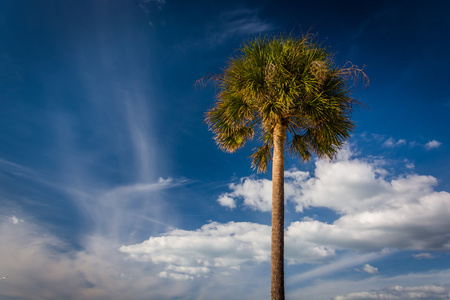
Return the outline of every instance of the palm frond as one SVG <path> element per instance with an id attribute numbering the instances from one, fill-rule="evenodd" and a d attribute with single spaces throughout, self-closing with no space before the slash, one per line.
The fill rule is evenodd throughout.
<path id="1" fill-rule="evenodd" d="M 294 135 L 289 145 L 288 149 L 291 155 L 298 157 L 304 161 L 309 161 L 311 157 L 312 156 L 311 151 L 309 148 L 308 142 L 303 135 L 299 135 L 295 134 Z"/>
<path id="2" fill-rule="evenodd" d="M 271 147 L 269 144 L 265 144 L 258 148 L 257 148 L 251 156 L 252 160 L 252 168 L 257 170 L 258 173 L 266 172 L 268 167 L 268 163 L 273 160 L 272 159 Z"/>

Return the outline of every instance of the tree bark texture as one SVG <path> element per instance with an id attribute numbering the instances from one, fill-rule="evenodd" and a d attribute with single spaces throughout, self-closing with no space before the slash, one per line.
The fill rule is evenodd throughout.
<path id="1" fill-rule="evenodd" d="M 286 137 L 286 127 L 280 124 L 277 124 L 274 129 L 273 138 L 273 152 L 272 185 L 272 230 L 271 253 L 271 300 L 285 300 L 284 285 L 284 145 Z"/>

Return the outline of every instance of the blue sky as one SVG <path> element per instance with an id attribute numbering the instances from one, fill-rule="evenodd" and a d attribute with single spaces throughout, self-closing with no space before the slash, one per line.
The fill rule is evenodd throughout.
<path id="1" fill-rule="evenodd" d="M 233 155 L 219 151 L 202 118 L 214 102 L 214 89 L 193 87 L 196 80 L 209 73 L 218 73 L 244 40 L 258 35 L 292 31 L 298 34 L 311 28 L 334 53 L 338 66 L 350 61 L 365 68 L 371 86 L 356 89 L 354 95 L 368 107 L 356 110 L 353 117 L 357 125 L 350 140 L 333 162 L 315 159 L 305 164 L 289 157 L 286 162 L 286 293 L 288 299 L 450 299 L 450 178 L 449 125 L 450 99 L 448 92 L 450 9 L 449 1 L 220 1 L 139 0 L 89 1 L 41 1 L 5 0 L 0 2 L 0 241 L 0 299 L 267 299 L 270 292 L 270 174 L 257 174 L 250 166 L 251 143 Z"/>

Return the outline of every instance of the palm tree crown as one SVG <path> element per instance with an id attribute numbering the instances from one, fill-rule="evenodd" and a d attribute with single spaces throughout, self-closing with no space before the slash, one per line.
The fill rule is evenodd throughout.
<path id="1" fill-rule="evenodd" d="M 348 137 L 354 125 L 350 118 L 352 107 L 359 102 L 351 98 L 348 82 L 349 76 L 361 70 L 353 66 L 349 68 L 339 68 L 334 65 L 331 52 L 314 41 L 312 35 L 308 34 L 300 38 L 282 35 L 269 38 L 257 38 L 244 44 L 237 56 L 231 59 L 222 73 L 211 77 L 216 83 L 219 89 L 215 106 L 207 112 L 206 120 L 215 135 L 215 139 L 220 148 L 228 152 L 233 152 L 257 135 L 261 142 L 261 146 L 256 148 L 252 156 L 252 166 L 262 172 L 266 171 L 269 162 L 272 158 L 273 132 L 276 124 L 283 125 L 287 131 L 286 147 L 292 155 L 306 161 L 313 155 L 332 158 Z"/>

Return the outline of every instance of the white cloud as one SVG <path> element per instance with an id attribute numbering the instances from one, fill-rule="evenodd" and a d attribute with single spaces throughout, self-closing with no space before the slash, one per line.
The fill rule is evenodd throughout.
<path id="1" fill-rule="evenodd" d="M 387 163 L 380 159 L 376 161 L 353 158 L 351 150 L 347 149 L 334 161 L 318 160 L 313 176 L 306 172 L 291 170 L 285 172 L 286 199 L 296 205 L 299 211 L 313 207 L 327 207 L 341 215 L 331 224 L 308 218 L 290 223 L 285 232 L 285 254 L 288 264 L 315 263 L 328 263 L 290 279 L 292 283 L 331 273 L 344 268 L 363 266 L 358 270 L 372 274 L 378 274 L 378 269 L 368 264 L 370 260 L 390 253 L 385 249 L 414 250 L 419 251 L 450 250 L 448 238 L 450 199 L 450 193 L 434 191 L 437 181 L 434 177 L 413 174 L 388 178 L 388 172 L 382 167 Z M 155 236 L 142 243 L 120 247 L 131 261 L 149 262 L 164 269 L 159 273 L 160 277 L 180 280 L 209 277 L 218 272 L 226 272 L 245 266 L 269 262 L 270 252 L 270 227 L 262 224 L 229 222 L 224 224 L 213 222 L 193 231 L 175 229 L 159 236 Z M 263 211 L 269 211 L 271 200 L 271 181 L 265 179 L 243 178 L 238 183 L 230 184 L 231 191 L 220 196 L 218 202 L 229 208 L 237 208 L 239 198 L 244 206 Z M 346 260 L 340 259 L 342 251 L 359 254 Z"/>
<path id="2" fill-rule="evenodd" d="M 12 224 L 9 216 L 0 215 L 0 257 L 9 259 L 0 259 L 1 299 L 22 299 L 33 300 L 46 299 L 50 300 L 65 299 L 81 300 L 86 299 L 98 300 L 107 299 L 115 300 L 132 299 L 140 300 L 149 299 L 210 299 L 204 296 L 214 294 L 215 299 L 226 299 L 239 300 L 244 292 L 249 300 L 262 299 L 269 292 L 260 287 L 265 287 L 267 270 L 257 266 L 243 271 L 233 272 L 233 269 L 227 268 L 228 272 L 220 272 L 220 267 L 208 266 L 167 265 L 162 267 L 139 263 L 124 259 L 124 254 L 118 251 L 118 245 L 106 237 L 96 235 L 81 239 L 82 250 L 75 250 L 50 233 L 43 227 L 28 221 L 19 226 Z M 214 262 L 218 265 L 227 263 L 225 257 Z M 195 280 L 167 280 L 176 278 L 181 279 L 193 278 Z M 233 264 L 234 269 L 238 270 L 239 264 Z M 219 268 L 219 272 L 211 272 L 215 270 Z M 232 286 L 233 290 L 228 289 Z"/>
<path id="3" fill-rule="evenodd" d="M 212 30 L 208 35 L 208 40 L 201 42 L 204 47 L 205 43 L 211 47 L 214 47 L 223 43 L 229 39 L 238 36 L 245 36 L 257 34 L 269 31 L 273 29 L 273 26 L 259 17 L 259 9 L 242 8 L 223 12 L 220 16 L 218 22 L 219 25 Z"/>
<path id="4" fill-rule="evenodd" d="M 377 144 L 381 144 L 382 147 L 391 148 L 402 146 L 407 144 L 407 141 L 404 139 L 396 139 L 392 137 L 387 137 L 386 135 L 374 134 L 370 134 L 366 132 L 363 132 L 360 136 L 364 141 L 369 142 L 376 142 Z M 410 142 L 410 144 L 413 143 L 415 144 L 417 142 Z"/>
<path id="5" fill-rule="evenodd" d="M 446 229 L 450 225 L 445 214 L 449 209 L 449 193 L 433 191 L 437 180 L 430 176 L 410 175 L 387 179 L 386 171 L 380 167 L 384 162 L 352 159 L 351 152 L 346 152 L 335 162 L 317 161 L 313 178 L 309 173 L 292 170 L 285 172 L 287 185 L 286 194 L 289 201 L 304 208 L 319 206 L 329 207 L 340 213 L 339 219 L 330 224 L 307 218 L 300 222 L 291 222 L 286 231 L 286 259 L 291 264 L 328 262 L 296 278 L 297 281 L 334 272 L 343 268 L 356 268 L 379 256 L 378 252 L 387 247 L 427 251 L 450 249 Z M 155 298 L 169 298 L 173 295 L 179 296 L 198 287 L 197 283 L 208 281 L 210 288 L 219 286 L 225 281 L 234 286 L 239 275 L 241 280 L 260 265 L 268 265 L 270 254 L 270 226 L 252 223 L 214 223 L 208 224 L 197 230 L 170 230 L 143 243 L 121 247 L 122 252 L 130 258 L 124 262 L 115 244 L 100 238 L 96 238 L 86 243 L 86 251 L 72 252 L 68 255 L 48 250 L 64 246 L 55 238 L 33 240 L 29 233 L 15 242 L 10 242 L 20 235 L 18 231 L 0 237 L 0 244 L 17 245 L 0 255 L 5 258 L 15 254 L 18 260 L 24 262 L 16 273 L 9 262 L 0 262 L 0 270 L 9 280 L 18 276 L 28 280 L 39 271 L 46 268 L 50 270 L 41 289 L 37 289 L 36 295 L 40 295 L 51 286 L 63 286 L 66 281 L 73 283 L 69 288 L 77 294 L 90 299 L 107 299 L 146 298 L 130 295 L 130 289 L 137 295 L 149 295 L 149 289 L 154 289 L 151 294 Z M 90 210 L 99 212 L 98 216 L 113 233 L 114 226 L 120 227 L 131 220 L 130 211 L 125 209 L 128 201 L 142 196 L 146 197 L 157 190 L 176 185 L 178 181 L 160 180 L 157 182 L 124 186 L 102 192 L 97 191 L 98 202 L 91 202 Z M 358 204 L 355 209 L 347 209 L 344 194 L 335 193 L 345 203 L 339 204 L 329 189 L 336 191 L 339 184 L 353 197 L 352 192 L 358 189 L 362 200 L 369 198 L 360 185 L 384 187 L 376 201 Z M 257 188 L 262 189 L 270 183 L 247 178 L 249 184 L 244 187 L 244 180 L 236 184 L 235 191 L 247 206 L 263 203 L 264 193 L 260 194 Z M 322 181 L 324 193 L 330 197 L 328 202 L 315 196 L 306 202 L 302 189 L 314 195 L 318 180 Z M 40 231 L 30 227 L 27 222 L 20 226 L 13 226 L 11 214 L 6 219 L 11 228 L 28 228 L 28 232 L 36 233 Z M 347 261 L 341 259 L 342 250 L 351 250 L 343 252 L 367 251 L 361 255 L 356 255 Z M 66 295 L 57 288 L 49 299 L 63 299 Z M 345 174 L 344 165 L 355 174 Z M 340 292 L 336 294 L 349 294 L 355 290 Z M 30 256 L 24 249 L 28 249 L 34 253 Z M 136 263 L 137 259 L 151 264 Z M 178 279 L 172 285 L 168 279 Z M 33 271 L 22 277 L 29 268 Z M 172 294 L 164 294 L 164 289 Z M 261 299 L 256 296 L 248 299 Z M 226 277 L 226 273 L 234 275 Z"/>
<path id="6" fill-rule="evenodd" d="M 236 207 L 236 199 L 244 199 L 243 204 L 251 209 L 266 212 L 271 211 L 272 201 L 272 181 L 265 179 L 255 179 L 246 177 L 241 179 L 239 183 L 233 183 L 229 185 L 229 189 L 234 190 L 230 193 L 225 193 L 219 196 L 218 202 L 223 206 L 234 208 Z M 285 171 L 285 198 L 289 200 L 300 196 L 300 184 L 308 177 L 310 173 L 296 170 L 291 170 L 289 171 Z"/>
<path id="7" fill-rule="evenodd" d="M 408 169 L 414 169 L 415 167 L 415 165 L 411 162 L 410 162 L 407 160 L 405 160 L 407 170 Z"/>
<path id="8" fill-rule="evenodd" d="M 226 27 L 226 31 L 230 34 L 238 33 L 243 34 L 253 34 L 271 30 L 272 26 L 270 24 L 266 23 L 259 18 L 258 15 L 259 10 L 255 9 L 236 9 L 236 10 L 225 12 L 222 15 L 223 20 L 225 21 Z"/>
<path id="9" fill-rule="evenodd" d="M 425 285 L 427 286 L 410 287 L 394 286 L 386 288 L 381 290 L 368 292 L 364 292 L 352 293 L 342 296 L 338 296 L 333 299 L 335 300 L 368 300 L 375 299 L 398 300 L 406 300 L 415 299 L 428 300 L 449 299 L 449 295 L 450 296 L 448 287 L 441 286 L 437 285 Z"/>
<path id="10" fill-rule="evenodd" d="M 127 265 L 115 246 L 107 239 L 96 237 L 86 240 L 85 251 L 73 251 L 69 246 L 47 231 L 41 226 L 27 222 L 20 226 L 14 225 L 7 219 L 0 219 L 0 258 L 0 264 L 1 276 L 5 277 L 5 282 L 0 291 L 0 298 L 9 299 L 86 299 L 148 299 L 149 289 L 155 289 L 155 296 L 164 295 L 159 286 L 158 279 L 145 274 L 143 267 Z M 125 274 L 133 273 L 132 281 L 124 280 Z"/>
<path id="11" fill-rule="evenodd" d="M 368 264 L 365 264 L 363 267 L 355 269 L 356 271 L 361 272 L 365 272 L 371 274 L 379 274 L 379 272 L 378 268 L 372 266 Z"/>
<path id="12" fill-rule="evenodd" d="M 230 197 L 225 194 L 223 195 L 221 195 L 217 201 L 221 204 L 220 205 L 227 207 L 231 209 L 232 209 L 236 208 L 236 204 L 234 199 Z"/>
<path id="13" fill-rule="evenodd" d="M 433 141 L 429 141 L 425 146 L 426 149 L 429 150 L 435 149 L 441 146 L 442 143 L 435 140 L 431 140 Z"/>
<path id="14" fill-rule="evenodd" d="M 271 211 L 272 195 L 272 181 L 265 179 L 260 179 L 242 178 L 238 184 L 233 183 L 228 186 L 234 192 L 226 193 L 221 195 L 218 200 L 220 204 L 227 207 L 234 208 L 229 206 L 235 206 L 235 201 L 233 198 L 244 198 L 244 205 L 254 210 L 267 211 Z"/>
<path id="15" fill-rule="evenodd" d="M 372 209 L 344 215 L 331 224 L 316 221 L 302 222 L 293 222 L 289 227 L 291 232 L 296 234 L 299 238 L 312 243 L 340 249 L 351 249 L 361 251 L 378 251 L 384 248 L 391 248 L 417 250 L 450 250 L 446 227 L 450 228 L 450 221 L 447 216 L 450 208 L 450 194 L 445 192 L 435 192 L 412 201 L 405 201 L 398 196 L 398 203 L 389 204 Z"/>
<path id="16" fill-rule="evenodd" d="M 1 275 L 6 277 L 0 293 L 0 297 L 24 299 L 117 299 L 172 299 L 181 298 L 206 299 L 205 295 L 215 294 L 215 299 L 240 299 L 239 296 L 246 292 L 246 299 L 260 299 L 271 292 L 267 289 L 269 276 L 260 274 L 269 274 L 268 268 L 261 269 L 261 265 L 268 265 L 270 247 L 268 226 L 249 223 L 208 224 L 205 228 L 195 231 L 170 231 L 173 237 L 178 235 L 187 237 L 182 242 L 175 239 L 159 240 L 161 251 L 169 250 L 166 258 L 163 253 L 147 253 L 159 255 L 162 260 L 179 259 L 188 259 L 191 264 L 184 263 L 180 264 L 168 263 L 162 267 L 125 260 L 112 242 L 96 235 L 85 241 L 83 251 L 68 251 L 66 245 L 40 227 L 26 222 L 20 226 L 14 226 L 7 216 L 0 224 L 0 257 L 8 257 L 13 259 L 0 260 Z M 288 298 L 297 299 L 302 295 L 307 299 L 329 299 L 334 296 L 341 295 L 339 299 L 356 296 L 363 291 L 369 291 L 370 296 L 376 295 L 380 297 L 375 299 L 392 299 L 387 297 L 398 297 L 393 299 L 445 299 L 443 290 L 435 287 L 449 288 L 442 283 L 448 282 L 449 270 L 444 271 L 402 275 L 397 277 L 387 277 L 377 276 L 361 281 L 333 279 L 315 281 L 294 291 L 292 277 L 288 275 L 286 283 L 289 288 Z M 337 270 L 379 258 L 381 254 L 368 253 L 361 255 L 353 254 L 345 259 L 322 265 L 303 274 L 303 280 L 317 277 L 330 272 L 330 268 Z M 189 238 L 193 238 L 191 247 L 198 246 L 199 252 L 193 248 L 183 257 L 181 243 L 187 244 Z M 257 248 L 261 248 L 265 243 L 262 261 L 266 264 L 258 264 L 254 259 Z M 373 290 L 393 283 L 404 288 Z M 174 257 L 172 247 L 178 247 L 178 252 Z M 238 237 L 231 243 L 227 240 L 234 237 L 238 232 Z M 287 247 L 292 248 L 291 239 L 287 239 Z M 240 258 L 232 257 L 235 251 L 239 252 Z M 225 251 L 221 252 L 220 245 L 224 242 Z M 231 293 L 229 286 L 234 287 Z M 247 255 L 247 250 L 253 253 Z"/>
<path id="17" fill-rule="evenodd" d="M 270 226 L 253 223 L 239 222 L 219 223 L 213 222 L 193 231 L 174 229 L 161 236 L 153 237 L 141 243 L 122 247 L 118 250 L 127 254 L 130 260 L 166 265 L 165 270 L 160 273 L 160 277 L 183 279 L 189 279 L 206 276 L 215 269 L 238 269 L 243 265 L 270 261 Z M 286 232 L 286 258 L 289 264 L 308 263 L 316 263 L 328 260 L 336 255 L 333 248 L 309 242 L 298 238 L 297 233 L 288 228 Z"/>
<path id="18" fill-rule="evenodd" d="M 315 176 L 298 184 L 301 188 L 301 196 L 293 200 L 297 205 L 297 210 L 300 211 L 310 206 L 323 207 L 328 207 L 340 213 L 349 213 L 353 211 L 358 211 L 377 206 L 385 200 L 385 194 L 389 188 L 388 182 L 384 181 L 383 176 L 388 172 L 378 167 L 377 162 L 369 163 L 365 161 L 356 159 L 345 159 L 332 162 L 321 160 L 316 162 Z"/>
<path id="19" fill-rule="evenodd" d="M 231 222 L 223 224 L 213 222 L 205 225 L 195 231 L 174 229 L 159 237 L 152 237 L 143 243 L 120 247 L 120 251 L 126 253 L 131 260 L 158 264 L 162 263 L 167 266 L 160 276 L 181 279 L 188 279 L 205 276 L 215 268 L 239 269 L 242 264 L 258 262 L 268 262 L 270 255 L 270 226 L 243 222 L 239 223 Z"/>
<path id="20" fill-rule="evenodd" d="M 22 219 L 20 219 L 15 216 L 12 216 L 11 219 L 12 223 L 15 224 L 23 223 L 25 221 Z"/>
<path id="21" fill-rule="evenodd" d="M 126 99 L 123 102 L 126 119 L 126 124 L 128 128 L 130 141 L 130 150 L 134 152 L 135 163 L 135 167 L 139 174 L 139 178 L 147 182 L 154 174 L 153 166 L 153 162 L 156 152 L 155 146 L 151 142 L 150 138 L 152 135 L 150 131 L 148 110 L 146 101 L 144 100 L 142 96 L 136 93 L 135 95 L 126 95 Z"/>
<path id="22" fill-rule="evenodd" d="M 166 189 L 174 187 L 179 186 L 186 183 L 187 181 L 182 179 L 178 180 L 174 180 L 170 178 L 165 179 L 160 177 L 156 183 L 152 182 L 148 183 L 139 183 L 127 185 L 116 187 L 105 192 L 101 197 L 111 200 L 113 199 L 124 200 L 132 198 L 145 193 Z"/>
<path id="23" fill-rule="evenodd" d="M 360 135 L 363 140 L 367 142 L 371 142 L 375 141 L 377 143 L 381 144 L 382 147 L 389 148 L 393 148 L 407 145 L 407 144 L 411 147 L 423 147 L 427 150 L 431 150 L 440 147 L 442 143 L 436 140 L 432 140 L 424 144 L 424 143 L 416 141 L 409 141 L 409 142 L 405 139 L 396 139 L 392 137 L 388 137 L 384 135 L 374 134 L 369 134 L 365 132 Z"/>
<path id="24" fill-rule="evenodd" d="M 287 201 L 293 202 L 296 206 L 297 211 L 302 211 L 306 208 L 313 207 L 324 207 L 332 209 L 342 215 L 353 215 L 357 213 L 394 210 L 412 204 L 422 203 L 427 196 L 434 196 L 440 198 L 447 198 L 449 194 L 445 192 L 439 193 L 435 192 L 433 187 L 438 184 L 436 178 L 429 176 L 410 174 L 387 179 L 388 171 L 382 168 L 384 161 L 380 159 L 376 160 L 366 160 L 351 158 L 351 154 L 344 152 L 337 161 L 317 160 L 314 178 L 306 172 L 292 170 L 285 172 L 285 197 Z M 243 198 L 246 206 L 263 211 L 271 211 L 271 181 L 264 179 L 243 178 L 239 183 L 234 183 L 229 186 L 232 192 L 220 195 L 235 199 Z"/>
<path id="25" fill-rule="evenodd" d="M 381 167 L 387 163 L 381 159 L 376 160 L 365 160 L 352 158 L 352 152 L 345 148 L 336 161 L 317 160 L 313 178 L 308 172 L 292 170 L 285 172 L 285 193 L 287 201 L 293 202 L 299 211 L 313 207 L 326 207 L 335 211 L 341 216 L 331 224 L 304 217 L 302 221 L 293 222 L 286 228 L 286 258 L 290 264 L 323 262 L 335 257 L 338 250 L 348 250 L 369 253 L 375 253 L 389 248 L 407 250 L 431 251 L 435 250 L 446 251 L 450 249 L 447 230 L 450 226 L 448 215 L 450 208 L 450 193 L 434 191 L 437 181 L 434 177 L 413 174 L 388 177 L 388 172 Z M 223 194 L 219 199 L 223 206 L 232 207 L 237 206 L 237 200 L 243 199 L 243 205 L 262 211 L 269 211 L 271 203 L 271 181 L 264 179 L 244 178 L 239 182 L 229 186 L 232 192 Z M 164 238 L 170 238 L 176 241 L 179 237 L 170 232 Z M 230 230 L 228 239 L 234 239 L 235 233 Z M 363 271 L 376 272 L 367 266 Z M 216 224 L 231 229 L 233 226 Z M 193 233 L 184 232 L 188 237 Z M 236 255 L 228 252 L 229 257 Z M 146 251 L 152 252 L 151 246 Z M 254 247 L 260 245 L 253 242 Z"/>
<path id="26" fill-rule="evenodd" d="M 405 145 L 406 145 L 406 140 L 404 139 L 395 140 L 396 139 L 392 138 L 393 137 L 389 138 L 383 142 L 383 146 L 391 148 L 400 146 Z"/>
<path id="27" fill-rule="evenodd" d="M 442 192 L 428 195 L 420 199 L 416 203 L 406 202 L 393 207 L 387 205 L 383 208 L 344 215 L 330 225 L 316 220 L 305 219 L 304 221 L 291 223 L 286 230 L 286 260 L 291 264 L 324 262 L 336 256 L 336 250 L 348 250 L 370 252 L 376 252 L 388 248 L 415 250 L 450 250 L 447 234 L 447 229 L 450 225 L 447 214 L 449 210 L 450 198 L 448 193 Z M 212 269 L 212 267 L 235 268 L 244 263 L 261 262 L 269 262 L 270 226 L 251 223 L 237 223 L 231 222 L 226 224 L 214 223 L 208 224 L 195 231 L 173 230 L 159 237 L 152 237 L 143 243 L 120 247 L 121 251 L 127 253 L 130 259 L 169 266 L 194 268 L 201 267 Z M 374 273 L 375 269 L 367 265 L 361 270 Z M 170 273 L 192 276 L 191 274 L 172 272 Z M 170 272 L 166 271 L 160 276 L 167 276 Z M 397 190 L 405 190 L 401 184 Z"/>
<path id="28" fill-rule="evenodd" d="M 299 274 L 294 275 L 287 279 L 287 283 L 291 284 L 296 283 L 302 282 L 310 280 L 315 279 L 324 275 L 328 275 L 336 272 L 340 270 L 347 269 L 354 267 L 362 263 L 371 261 L 382 257 L 391 254 L 391 251 L 385 250 L 379 252 L 374 252 L 362 254 L 358 254 L 354 252 L 341 255 L 336 259 L 326 264 L 319 265 L 313 269 Z"/>
<path id="29" fill-rule="evenodd" d="M 319 280 L 309 280 L 307 285 L 292 289 L 287 298 L 296 299 L 320 300 L 327 299 L 332 299 L 336 300 L 337 295 L 343 300 L 345 295 L 356 293 L 379 291 L 380 292 L 386 288 L 394 285 L 406 287 L 416 287 L 437 285 L 449 288 L 450 269 L 445 270 L 421 272 L 417 273 L 410 273 L 394 276 L 373 276 L 361 278 L 331 278 L 327 279 L 323 278 Z M 289 277 L 285 284 L 290 285 Z M 388 298 L 374 298 L 377 299 L 390 299 Z M 321 265 L 319 268 L 326 267 Z M 308 280 L 307 276 L 305 279 Z"/>
<path id="30" fill-rule="evenodd" d="M 412 254 L 413 257 L 417 259 L 434 259 L 436 258 L 433 254 L 429 253 L 421 253 L 417 254 Z"/>

